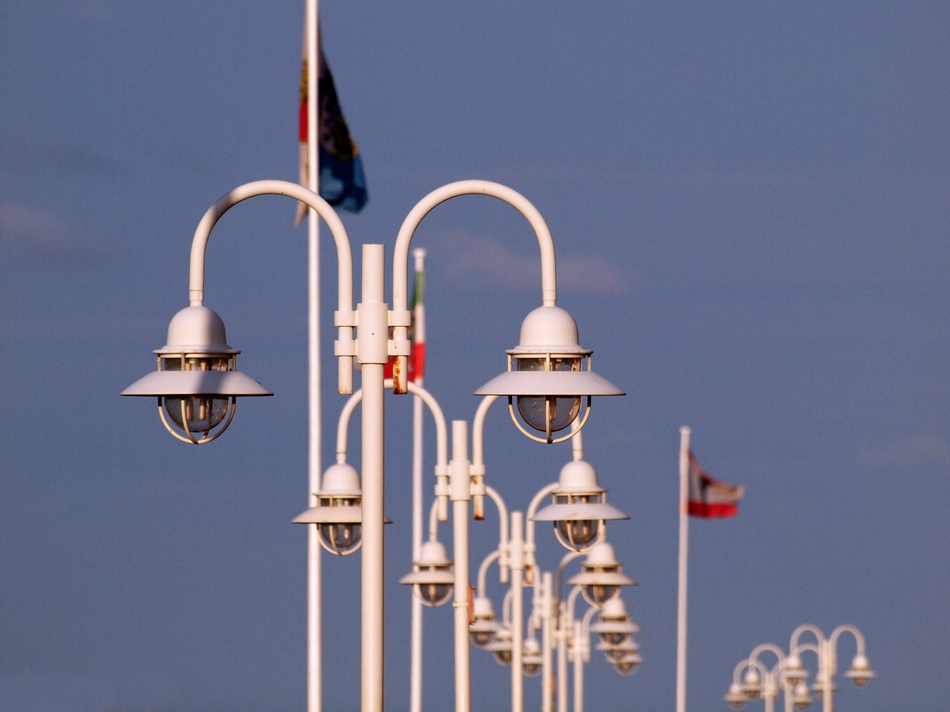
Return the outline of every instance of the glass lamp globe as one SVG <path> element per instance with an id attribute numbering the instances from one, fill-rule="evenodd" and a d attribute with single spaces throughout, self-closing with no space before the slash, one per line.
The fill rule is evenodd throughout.
<path id="1" fill-rule="evenodd" d="M 234 417 L 237 397 L 270 396 L 271 392 L 236 369 L 236 356 L 241 352 L 228 346 L 224 323 L 216 313 L 203 306 L 190 306 L 178 312 L 169 323 L 167 345 L 154 351 L 157 356 L 157 370 L 140 379 L 123 391 L 122 396 L 157 396 L 159 416 L 167 430 L 179 440 L 194 444 L 203 444 L 214 440 L 226 430 Z"/>
<path id="2" fill-rule="evenodd" d="M 361 489 L 359 473 L 347 463 L 338 463 L 328 468 L 323 474 L 320 491 L 316 495 L 318 505 L 307 510 L 294 519 L 294 523 L 316 524 L 318 528 L 318 540 L 323 548 L 336 555 L 347 555 L 359 549 L 361 542 Z"/>
<path id="3" fill-rule="evenodd" d="M 614 667 L 618 673 L 625 676 L 634 674 L 637 670 L 642 662 L 642 657 L 636 653 L 631 653 L 624 656 L 614 663 Z"/>
<path id="4" fill-rule="evenodd" d="M 548 305 L 533 310 L 523 321 L 519 346 L 508 351 L 508 370 L 478 390 L 475 395 L 507 396 L 511 418 L 522 433 L 535 440 L 548 443 L 563 441 L 571 437 L 570 433 L 555 439 L 554 434 L 564 430 L 580 417 L 582 427 L 589 414 L 591 397 L 597 395 L 624 395 L 621 390 L 591 371 L 590 361 L 591 351 L 580 346 L 576 324 L 570 314 L 556 306 Z"/>
<path id="5" fill-rule="evenodd" d="M 452 563 L 448 558 L 444 545 L 437 541 L 431 540 L 423 543 L 420 549 L 419 559 L 414 562 L 415 571 L 401 578 L 399 583 L 412 585 L 414 594 L 425 606 L 438 607 L 449 601 L 452 595 L 454 586 L 454 576 L 452 572 Z"/>

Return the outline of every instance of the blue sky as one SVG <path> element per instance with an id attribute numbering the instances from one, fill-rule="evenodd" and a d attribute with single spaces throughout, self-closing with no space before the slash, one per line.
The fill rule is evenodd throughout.
<path id="1" fill-rule="evenodd" d="M 853 623 L 864 631 L 878 678 L 863 692 L 842 684 L 838 709 L 890 710 L 914 699 L 917 709 L 945 709 L 950 574 L 947 477 L 950 466 L 948 231 L 950 227 L 948 9 L 939 3 L 558 3 L 334 3 L 321 7 L 325 47 L 349 125 L 362 153 L 371 199 L 363 214 L 342 216 L 354 243 L 383 242 L 390 252 L 402 217 L 429 191 L 453 179 L 484 178 L 508 184 L 532 200 L 549 222 L 558 250 L 559 304 L 573 313 L 597 369 L 629 394 L 596 404 L 584 437 L 587 457 L 629 521 L 610 526 L 610 538 L 638 587 L 624 594 L 647 661 L 634 677 L 620 678 L 595 655 L 586 673 L 589 709 L 670 710 L 675 696 L 677 429 L 690 424 L 697 457 L 715 477 L 747 487 L 738 519 L 692 523 L 689 699 L 692 710 L 721 710 L 734 665 L 761 641 L 785 645 L 796 625 Z M 209 446 L 188 448 L 166 435 L 149 403 L 117 394 L 150 369 L 172 314 L 185 305 L 190 237 L 203 211 L 234 185 L 262 178 L 294 179 L 302 3 L 202 2 L 8 2 L 0 8 L 0 453 L 0 706 L 5 710 L 298 710 L 304 707 L 305 535 L 288 521 L 306 506 L 306 240 L 289 201 L 263 197 L 230 211 L 216 230 L 208 253 L 208 305 L 223 316 L 244 369 L 277 394 L 242 406 L 228 434 Z M 540 302 L 537 246 L 523 219 L 501 203 L 469 197 L 442 206 L 423 222 L 415 243 L 428 249 L 428 385 L 450 418 L 471 418 L 478 402 L 470 393 L 502 369 L 524 315 Z M 387 704 L 391 710 L 408 707 L 408 593 L 394 582 L 409 569 L 409 405 L 395 400 L 388 414 Z M 327 561 L 327 710 L 356 709 L 358 702 L 358 558 Z M 517 509 L 555 477 L 570 448 L 530 444 L 498 412 L 487 429 L 488 481 Z M 438 608 L 426 617 L 426 707 L 444 710 L 451 699 L 451 612 Z M 474 652 L 474 710 L 495 709 L 507 699 L 507 670 Z M 336 270 L 328 241 L 324 250 L 324 323 L 329 324 Z M 490 551 L 495 521 L 473 527 L 473 561 Z M 542 528 L 539 561 L 550 569 L 561 554 Z M 324 411 L 328 438 L 342 403 L 330 387 Z M 326 328 L 324 370 L 334 372 Z"/>

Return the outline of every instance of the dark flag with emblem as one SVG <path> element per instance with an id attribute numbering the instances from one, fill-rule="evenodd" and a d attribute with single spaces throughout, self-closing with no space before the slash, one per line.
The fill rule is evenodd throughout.
<path id="1" fill-rule="evenodd" d="M 321 48 L 319 55 L 318 91 L 319 107 L 319 195 L 334 207 L 354 213 L 359 212 L 368 200 L 366 183 L 357 146 L 352 140 L 341 110 L 332 76 Z M 308 66 L 305 50 L 303 59 L 300 90 L 299 127 L 300 183 L 305 186 L 309 184 L 308 136 Z M 298 206 L 296 225 L 300 224 L 308 210 L 301 202 Z"/>

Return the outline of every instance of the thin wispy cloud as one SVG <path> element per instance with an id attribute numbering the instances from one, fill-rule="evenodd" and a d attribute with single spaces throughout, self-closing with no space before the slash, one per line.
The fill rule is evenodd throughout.
<path id="1" fill-rule="evenodd" d="M 100 255 L 93 245 L 65 220 L 53 213 L 16 203 L 0 203 L 0 245 L 5 253 L 22 261 L 53 266 L 90 267 L 99 261 Z"/>
<path id="2" fill-rule="evenodd" d="M 950 463 L 950 442 L 934 433 L 925 432 L 923 433 L 897 435 L 881 443 L 872 445 L 865 443 L 859 446 L 857 452 L 857 459 L 860 464 L 869 467 L 889 467 L 933 465 Z"/>
<path id="3" fill-rule="evenodd" d="M 456 231 L 443 234 L 433 246 L 433 251 L 440 253 L 444 271 L 451 281 L 477 288 L 501 289 L 513 292 L 537 290 L 540 271 L 540 258 L 530 257 L 517 253 L 501 241 L 491 236 Z M 558 288 L 572 293 L 585 294 L 619 295 L 630 292 L 634 278 L 633 272 L 602 256 L 559 253 L 557 259 Z"/>
<path id="4" fill-rule="evenodd" d="M 16 171 L 51 170 L 91 174 L 114 175 L 121 173 L 125 169 L 120 162 L 103 152 L 75 142 L 62 136 L 38 131 L 31 128 L 12 127 L 6 129 L 5 139 L 0 145 L 0 168 L 8 168 Z"/>

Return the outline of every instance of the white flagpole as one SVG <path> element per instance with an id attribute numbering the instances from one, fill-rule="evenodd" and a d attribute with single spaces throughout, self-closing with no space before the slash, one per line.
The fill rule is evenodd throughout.
<path id="1" fill-rule="evenodd" d="M 412 549 L 413 561 L 419 560 L 423 536 L 423 400 L 417 396 L 414 398 L 413 425 L 413 458 L 412 481 L 413 505 L 412 538 Z M 411 630 L 410 712 L 422 712 L 422 672 L 423 604 L 416 596 L 412 594 Z M 413 250 L 415 261 L 415 269 L 417 273 L 424 270 L 425 249 L 418 248 Z M 418 329 L 425 327 L 417 316 L 415 338 L 420 336 Z M 415 384 L 423 386 L 423 376 L 419 373 L 415 373 Z"/>
<path id="2" fill-rule="evenodd" d="M 687 585 L 688 563 L 688 525 L 689 469 L 690 427 L 684 426 L 680 428 L 681 438 L 679 458 L 680 480 L 679 511 L 679 575 L 677 649 L 676 712 L 686 712 L 686 663 L 687 635 Z"/>
<path id="3" fill-rule="evenodd" d="M 321 438 L 321 393 L 319 295 L 319 218 L 314 210 L 310 208 L 308 224 L 308 281 L 309 303 L 308 325 L 309 425 L 309 507 L 316 507 L 322 469 Z M 322 712 L 322 632 L 321 549 L 318 538 L 317 525 L 311 523 L 308 527 L 307 623 L 307 712 Z M 308 188 L 319 194 L 318 155 L 319 134 L 318 129 L 318 86 L 319 64 L 318 0 L 306 0 L 307 68 L 307 116 Z"/>

